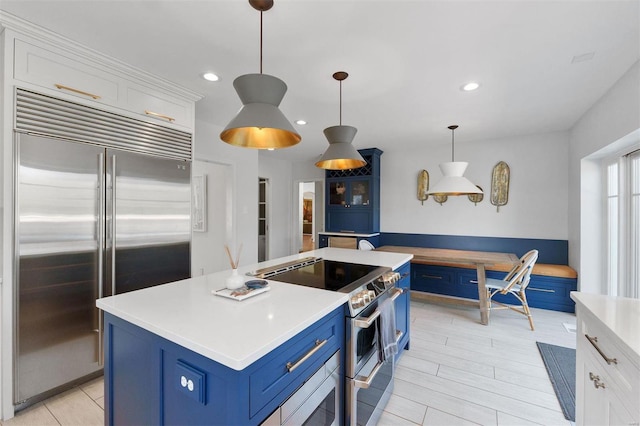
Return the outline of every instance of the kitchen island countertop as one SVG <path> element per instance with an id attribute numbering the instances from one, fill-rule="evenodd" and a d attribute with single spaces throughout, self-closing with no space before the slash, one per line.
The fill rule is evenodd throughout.
<path id="1" fill-rule="evenodd" d="M 225 287 L 225 280 L 231 271 L 223 271 L 216 273 L 179 281 L 119 295 L 99 299 L 95 304 L 102 310 L 235 370 L 242 370 L 286 341 L 348 301 L 346 294 L 269 280 L 270 291 L 240 302 L 216 296 L 211 292 Z M 406 254 L 333 248 L 325 248 L 238 268 L 240 274 L 294 260 L 311 256 L 332 260 L 397 268 L 410 260 L 412 256 Z"/>

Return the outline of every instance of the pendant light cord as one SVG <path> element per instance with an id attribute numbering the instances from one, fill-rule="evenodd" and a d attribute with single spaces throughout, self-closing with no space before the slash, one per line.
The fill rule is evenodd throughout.
<path id="1" fill-rule="evenodd" d="M 339 125 L 342 125 L 342 81 L 340 81 L 339 97 Z"/>
<path id="2" fill-rule="evenodd" d="M 455 129 L 452 129 L 452 162 L 455 162 L 454 157 L 454 135 Z"/>
<path id="3" fill-rule="evenodd" d="M 263 72 L 263 64 L 262 66 L 263 60 L 263 12 L 261 9 L 260 14 L 260 74 L 264 73 Z"/>

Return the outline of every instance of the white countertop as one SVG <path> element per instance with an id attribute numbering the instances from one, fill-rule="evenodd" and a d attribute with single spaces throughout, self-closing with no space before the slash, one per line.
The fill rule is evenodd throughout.
<path id="1" fill-rule="evenodd" d="M 570 295 L 572 299 L 578 304 L 578 308 L 582 307 L 588 310 L 602 322 L 613 334 L 617 339 L 635 353 L 636 359 L 640 359 L 640 300 L 636 299 L 607 296 L 573 291 Z"/>
<path id="2" fill-rule="evenodd" d="M 272 290 L 240 302 L 213 295 L 211 292 L 225 287 L 225 280 L 231 271 L 224 271 L 100 299 L 96 303 L 98 308 L 235 370 L 242 370 L 283 343 L 348 301 L 346 294 L 274 281 L 268 281 Z M 386 266 L 394 269 L 409 261 L 412 256 L 405 254 L 333 248 L 326 248 L 238 268 L 241 274 L 258 269 L 301 258 L 312 256 L 352 263 Z"/>

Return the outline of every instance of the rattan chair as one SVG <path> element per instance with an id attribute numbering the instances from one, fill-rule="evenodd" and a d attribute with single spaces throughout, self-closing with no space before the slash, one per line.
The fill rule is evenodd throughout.
<path id="1" fill-rule="evenodd" d="M 502 280 L 489 278 L 486 279 L 486 286 L 488 295 L 489 307 L 489 315 L 492 309 L 510 309 L 527 316 L 532 332 L 534 329 L 534 325 L 530 310 L 527 301 L 525 291 L 529 283 L 532 270 L 535 263 L 538 257 L 538 250 L 531 250 L 521 257 L 520 263 L 513 268 Z M 511 294 L 517 298 L 521 304 L 521 308 L 492 300 L 496 294 Z M 501 306 L 497 308 L 493 308 L 491 304 L 497 304 Z"/>

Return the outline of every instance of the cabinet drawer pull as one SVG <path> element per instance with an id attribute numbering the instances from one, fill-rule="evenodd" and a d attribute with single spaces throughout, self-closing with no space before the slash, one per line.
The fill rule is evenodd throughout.
<path id="1" fill-rule="evenodd" d="M 286 365 L 288 372 L 292 372 L 296 369 L 312 356 L 326 344 L 328 340 L 326 339 L 322 341 L 316 340 L 314 347 L 295 363 L 289 362 Z"/>
<path id="2" fill-rule="evenodd" d="M 533 287 L 527 287 L 527 290 L 534 291 L 550 293 L 555 293 L 555 290 L 545 289 L 541 289 Z"/>
<path id="3" fill-rule="evenodd" d="M 478 284 L 478 281 L 476 280 L 469 280 L 469 283 L 476 284 Z"/>
<path id="4" fill-rule="evenodd" d="M 594 347 L 597 351 L 607 363 L 608 364 L 617 364 L 617 359 L 615 358 L 611 358 L 607 357 L 599 347 L 596 342 L 598 342 L 597 337 L 591 337 L 587 334 L 584 335 L 587 339 Z"/>
<path id="5" fill-rule="evenodd" d="M 600 379 L 598 375 L 595 375 L 591 372 L 589 372 L 589 379 L 592 381 L 597 380 L 599 381 Z"/>
<path id="6" fill-rule="evenodd" d="M 147 110 L 144 110 L 145 114 L 151 116 L 158 118 L 167 120 L 167 121 L 171 122 L 175 121 L 175 118 L 162 114 Z"/>
<path id="7" fill-rule="evenodd" d="M 410 275 L 410 273 L 406 273 L 402 275 L 400 279 L 401 280 L 405 278 Z"/>
<path id="8" fill-rule="evenodd" d="M 55 84 L 55 87 L 61 90 L 66 90 L 75 93 L 90 97 L 96 100 L 101 98 L 101 96 L 97 95 L 77 89 L 63 85 L 59 84 Z"/>
<path id="9" fill-rule="evenodd" d="M 442 279 L 442 277 L 441 276 L 425 275 L 421 275 L 422 278 L 437 279 Z"/>

